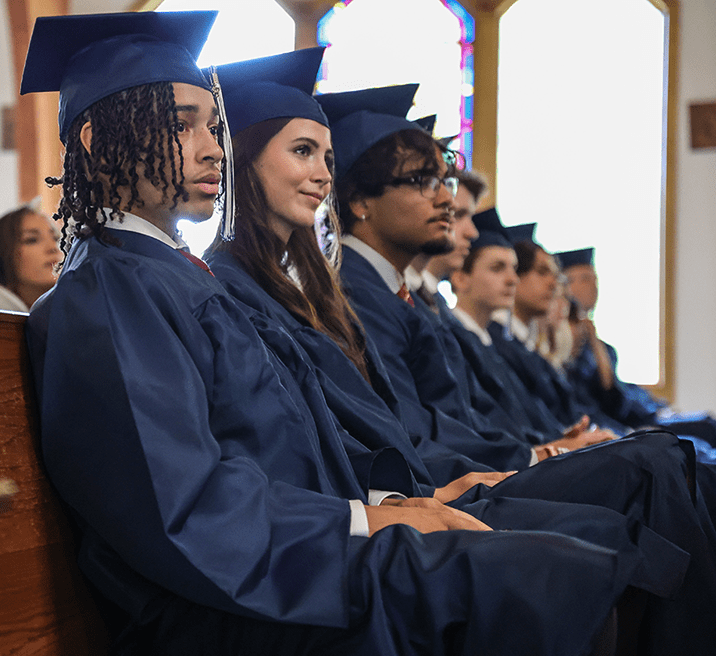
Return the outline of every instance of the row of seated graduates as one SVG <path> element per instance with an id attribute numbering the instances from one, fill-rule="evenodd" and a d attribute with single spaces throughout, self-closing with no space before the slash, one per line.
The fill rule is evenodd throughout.
<path id="1" fill-rule="evenodd" d="M 666 428 L 680 435 L 688 436 L 694 443 L 702 462 L 716 462 L 716 419 L 708 412 L 680 412 L 639 385 L 622 380 L 617 373 L 617 352 L 615 348 L 598 337 L 596 328 L 591 318 L 599 297 L 598 278 L 594 263 L 595 249 L 591 247 L 554 254 L 563 274 L 564 295 L 569 303 L 569 311 L 565 322 L 574 338 L 572 352 L 562 367 L 578 398 L 595 405 L 609 417 L 633 429 L 651 426 Z"/>
<path id="2" fill-rule="evenodd" d="M 460 221 L 474 211 L 485 188 L 481 178 L 470 172 L 460 172 L 461 186 L 456 201 L 455 252 L 415 260 L 406 274 L 419 308 L 430 308 L 450 354 L 456 380 L 464 382 L 465 393 L 472 405 L 500 426 L 524 436 L 535 445 L 553 441 L 556 433 L 568 426 L 583 424 L 605 427 L 612 436 L 624 436 L 638 430 L 667 429 L 694 444 L 701 483 L 714 490 L 713 467 L 716 443 L 716 421 L 707 413 L 678 413 L 637 385 L 621 381 L 616 374 L 616 350 L 598 339 L 592 323 L 573 312 L 561 327 L 569 332 L 570 355 L 555 367 L 546 350 L 540 350 L 544 319 L 554 305 L 548 302 L 564 279 L 566 295 L 580 298 L 582 309 L 591 310 L 598 300 L 592 248 L 552 255 L 534 240 L 535 223 L 504 227 L 495 207 L 472 215 L 472 221 Z M 486 308 L 489 290 L 481 296 L 479 278 L 466 285 L 480 250 L 489 246 L 503 248 L 502 257 L 490 263 L 511 269 L 513 290 Z M 450 279 L 457 298 L 457 308 L 450 309 L 437 286 L 441 279 Z M 599 368 L 602 358 L 594 353 L 601 344 L 612 378 L 607 388 Z M 479 324 L 466 308 L 478 314 L 475 294 L 488 314 Z M 712 518 L 716 513 L 710 494 L 703 501 Z M 459 254 L 462 239 L 463 247 L 469 244 L 469 256 Z M 524 282 L 530 271 L 540 283 Z M 458 275 L 464 283 L 456 284 Z"/>
<path id="3" fill-rule="evenodd" d="M 21 572 L 32 577 L 31 592 L 48 597 L 42 604 L 35 599 L 23 600 L 22 610 L 32 609 L 35 614 L 29 627 L 14 620 L 7 623 L 6 641 L 2 643 L 3 653 L 29 653 L 28 648 L 44 654 L 62 653 L 69 654 L 101 654 L 104 650 L 104 630 L 97 618 L 96 610 L 81 580 L 75 578 L 76 572 L 71 555 L 73 541 L 62 512 L 48 486 L 37 458 L 34 436 L 35 421 L 29 391 L 28 371 L 26 366 L 22 330 L 24 319 L 12 315 L 2 324 L 8 326 L 12 337 L 7 342 L 9 356 L 7 360 L 14 382 L 8 387 L 13 393 L 9 399 L 13 412 L 17 411 L 22 419 L 22 428 L 5 442 L 19 448 L 22 453 L 8 453 L 2 473 L 13 476 L 5 517 L 8 521 L 3 526 L 10 534 L 15 526 L 32 526 L 37 544 L 13 543 L 9 540 L 4 541 L 11 556 L 37 546 L 42 559 L 48 549 L 59 556 L 48 558 L 49 564 L 39 572 L 34 565 L 23 564 Z M 38 530 L 37 513 L 45 521 L 61 527 L 57 532 Z M 36 514 L 27 522 L 22 510 L 29 510 Z M 14 586 L 23 593 L 28 586 L 24 584 Z M 17 568 L 7 559 L 9 573 Z M 4 590 L 12 587 L 4 584 Z"/>

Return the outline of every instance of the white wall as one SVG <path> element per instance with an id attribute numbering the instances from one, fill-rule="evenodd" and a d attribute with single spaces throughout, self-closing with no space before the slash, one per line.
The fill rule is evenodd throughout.
<path id="1" fill-rule="evenodd" d="M 676 405 L 683 410 L 716 410 L 716 149 L 691 150 L 688 107 L 691 102 L 716 101 L 716 0 L 682 0 L 681 24 L 680 101 L 677 195 L 676 274 Z"/>

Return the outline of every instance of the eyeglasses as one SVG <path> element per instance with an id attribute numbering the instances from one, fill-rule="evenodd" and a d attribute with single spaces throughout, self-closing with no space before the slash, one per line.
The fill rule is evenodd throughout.
<path id="1" fill-rule="evenodd" d="M 446 177 L 442 178 L 435 175 L 423 175 L 418 174 L 411 176 L 394 178 L 386 184 L 394 186 L 407 185 L 417 186 L 424 197 L 432 200 L 437 197 L 441 184 L 444 184 L 446 188 L 453 198 L 455 197 L 460 183 L 456 177 Z"/>

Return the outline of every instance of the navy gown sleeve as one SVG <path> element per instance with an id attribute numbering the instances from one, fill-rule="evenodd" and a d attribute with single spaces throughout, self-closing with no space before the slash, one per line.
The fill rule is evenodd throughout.
<path id="1" fill-rule="evenodd" d="M 435 442 L 478 463 L 503 471 L 527 467 L 531 457 L 531 449 L 528 445 L 503 431 L 487 429 L 477 432 L 471 424 L 476 415 L 468 408 L 448 364 L 445 360 L 443 348 L 432 326 L 421 314 L 390 292 L 368 262 L 358 254 L 346 247 L 340 274 L 350 301 L 365 329 L 375 342 L 401 404 L 402 413 L 414 444 L 420 453 L 429 457 Z"/>
<path id="2" fill-rule="evenodd" d="M 372 387 L 367 383 L 330 338 L 302 324 L 268 294 L 226 253 L 214 253 L 207 258 L 216 276 L 232 296 L 283 325 L 304 351 L 306 357 L 314 366 L 327 402 L 343 426 L 357 439 L 371 449 L 387 443 L 401 451 L 421 487 L 422 493 L 432 496 L 435 486 L 444 485 L 466 473 L 491 469 L 432 440 L 422 441 L 419 457 L 410 441 L 409 430 L 403 404 L 396 393 L 379 352 L 370 335 L 366 334 L 367 347 L 366 352 Z"/>
<path id="3" fill-rule="evenodd" d="M 240 314 L 225 306 L 225 299 L 210 295 L 188 311 L 187 289 L 169 290 L 151 266 L 136 265 L 128 277 L 126 262 L 108 259 L 66 267 L 62 281 L 29 319 L 29 342 L 37 379 L 41 414 L 43 455 L 53 482 L 67 503 L 138 573 L 163 587 L 207 606 L 297 622 L 344 625 L 349 613 L 343 587 L 349 535 L 349 501 L 361 493 L 358 485 L 336 497 L 332 478 L 313 463 L 312 451 L 322 449 L 309 415 L 280 388 L 289 378 L 274 375 L 276 364 Z M 231 378 L 239 370 L 241 382 L 227 394 L 221 378 Z M 310 464 L 289 470 L 280 464 L 287 461 Z M 284 475 L 269 481 L 264 468 Z M 233 314 L 234 327 L 225 318 Z"/>

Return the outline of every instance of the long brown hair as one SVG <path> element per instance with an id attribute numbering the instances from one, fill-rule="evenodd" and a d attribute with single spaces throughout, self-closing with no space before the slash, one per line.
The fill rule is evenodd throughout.
<path id="1" fill-rule="evenodd" d="M 337 269 L 340 258 L 339 229 L 332 190 L 328 200 L 328 212 L 316 229 L 307 227 L 294 229 L 286 245 L 269 226 L 269 208 L 266 196 L 254 166 L 256 160 L 270 140 L 290 122 L 291 118 L 278 118 L 261 122 L 245 129 L 232 138 L 234 161 L 236 218 L 235 239 L 224 243 L 218 235 L 208 250 L 229 252 L 264 290 L 301 321 L 332 338 L 368 381 L 368 376 L 365 358 L 365 340 L 358 320 L 341 290 Z M 300 287 L 291 280 L 289 273 L 300 282 Z M 324 251 L 319 244 L 320 237 Z"/>

